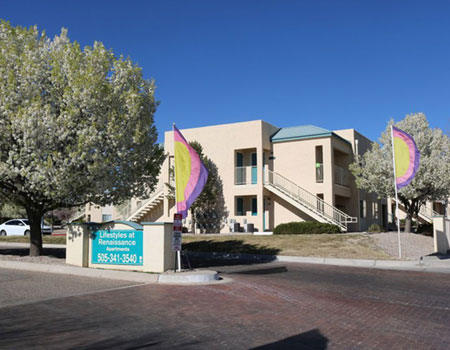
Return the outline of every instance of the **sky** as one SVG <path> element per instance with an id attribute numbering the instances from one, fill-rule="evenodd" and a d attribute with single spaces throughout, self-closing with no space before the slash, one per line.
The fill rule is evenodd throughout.
<path id="1" fill-rule="evenodd" d="M 450 134 L 450 1 L 389 1 L 301 0 L 296 1 L 234 0 L 177 0 L 120 1 L 80 0 L 64 1 L 54 0 L 26 1 L 0 0 L 0 18 L 22 26 L 36 25 L 51 37 L 60 33 L 61 27 L 68 28 L 70 38 L 85 46 L 100 40 L 117 55 L 124 55 L 142 67 L 145 79 L 155 79 L 157 87 L 156 98 L 161 101 L 154 118 L 160 137 L 175 122 L 180 129 L 261 119 L 278 127 L 285 127 L 311 124 L 331 130 L 353 128 L 373 140 L 377 140 L 391 118 L 398 122 L 410 113 L 424 112 L 432 126 Z"/>

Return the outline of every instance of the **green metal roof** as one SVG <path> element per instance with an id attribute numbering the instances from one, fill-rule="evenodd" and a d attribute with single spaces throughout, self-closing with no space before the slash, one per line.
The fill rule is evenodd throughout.
<path id="1" fill-rule="evenodd" d="M 332 131 L 326 129 L 311 125 L 305 125 L 303 126 L 296 126 L 292 127 L 282 128 L 275 133 L 271 138 L 272 142 L 278 142 L 294 140 L 332 136 Z"/>

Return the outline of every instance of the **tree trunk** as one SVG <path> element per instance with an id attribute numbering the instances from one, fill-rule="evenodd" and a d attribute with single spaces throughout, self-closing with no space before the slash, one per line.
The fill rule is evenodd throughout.
<path id="1" fill-rule="evenodd" d="M 409 232 L 407 233 L 411 232 L 412 220 L 410 216 L 408 214 L 405 220 L 405 225 L 404 232 Z"/>
<path id="2" fill-rule="evenodd" d="M 191 233 L 195 234 L 196 232 L 196 225 L 195 214 L 195 210 L 191 207 L 190 211 L 191 213 Z"/>
<path id="3" fill-rule="evenodd" d="M 27 214 L 30 221 L 30 227 L 31 231 L 30 238 L 30 249 L 29 256 L 40 256 L 42 253 L 42 243 L 41 222 L 43 213 L 34 211 L 31 209 L 27 208 Z"/>

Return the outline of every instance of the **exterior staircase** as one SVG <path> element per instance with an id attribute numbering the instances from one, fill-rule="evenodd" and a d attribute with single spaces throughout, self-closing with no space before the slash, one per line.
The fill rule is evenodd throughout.
<path id="1" fill-rule="evenodd" d="M 149 198 L 143 201 L 138 207 L 133 210 L 131 206 L 131 201 L 123 208 L 119 214 L 119 220 L 122 220 L 138 222 L 155 207 L 159 204 L 164 200 L 164 186 L 161 186 L 152 193 Z"/>
<path id="2" fill-rule="evenodd" d="M 347 232 L 347 224 L 357 222 L 357 217 L 352 217 L 333 206 L 327 203 L 322 199 L 309 192 L 281 175 L 272 171 L 268 170 L 265 174 L 264 184 L 265 188 L 304 212 L 319 222 L 333 224 L 339 226 L 342 231 Z"/>
<path id="3" fill-rule="evenodd" d="M 68 221 L 71 223 L 75 221 L 84 217 L 86 212 L 85 207 L 84 205 L 79 207 L 76 210 L 69 219 Z"/>
<path id="4" fill-rule="evenodd" d="M 423 222 L 433 223 L 433 216 L 439 216 L 439 213 L 438 213 L 432 209 L 427 207 L 423 204 L 420 208 L 418 215 L 418 219 Z M 404 206 L 399 202 L 399 210 L 403 211 L 406 215 L 406 210 Z M 395 199 L 393 197 L 392 202 L 395 203 Z"/>

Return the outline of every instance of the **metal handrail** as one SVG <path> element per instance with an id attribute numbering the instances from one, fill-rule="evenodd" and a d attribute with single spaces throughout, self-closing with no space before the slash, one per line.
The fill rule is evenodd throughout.
<path id="1" fill-rule="evenodd" d="M 243 167 L 235 167 L 235 185 L 243 185 L 247 184 L 247 167 L 245 166 L 241 166 Z"/>
<path id="2" fill-rule="evenodd" d="M 439 213 L 430 208 L 429 208 L 424 205 L 422 205 L 419 210 L 418 215 L 422 215 L 423 216 L 430 221 L 432 221 L 433 216 L 439 216 Z M 399 208 L 405 212 L 406 211 L 402 203 L 399 200 Z M 391 199 L 395 204 L 395 198 L 391 198 Z"/>
<path id="3" fill-rule="evenodd" d="M 353 223 L 357 222 L 355 217 L 352 217 L 331 205 L 327 203 L 322 199 L 299 186 L 290 180 L 279 174 L 269 170 L 267 172 L 268 178 L 265 178 L 265 183 L 280 189 L 298 201 L 332 221 L 344 226 L 348 223 Z"/>
<path id="4" fill-rule="evenodd" d="M 339 166 L 334 166 L 335 184 L 348 187 L 349 185 L 349 174 L 348 170 Z"/>
<path id="5" fill-rule="evenodd" d="M 419 214 L 420 214 L 426 217 L 431 220 L 433 217 L 434 216 L 438 216 L 439 214 L 439 213 L 430 208 L 426 207 L 427 206 L 422 205 L 419 210 Z"/>
<path id="6" fill-rule="evenodd" d="M 86 209 L 84 205 L 82 206 L 77 208 L 77 209 L 73 215 L 69 218 L 69 222 L 71 222 L 76 219 L 80 217 L 80 216 L 85 214 L 86 213 Z"/>
<path id="7" fill-rule="evenodd" d="M 120 219 L 124 220 L 136 214 L 137 213 L 150 202 L 160 195 L 164 190 L 165 185 L 164 184 L 160 186 L 157 189 L 151 193 L 151 195 L 132 211 L 131 208 L 131 200 L 129 203 L 119 214 Z"/>
<path id="8" fill-rule="evenodd" d="M 124 220 L 128 217 L 130 212 L 131 212 L 131 198 L 124 203 L 125 204 L 123 208 L 118 212 L 117 219 L 120 220 Z"/>

